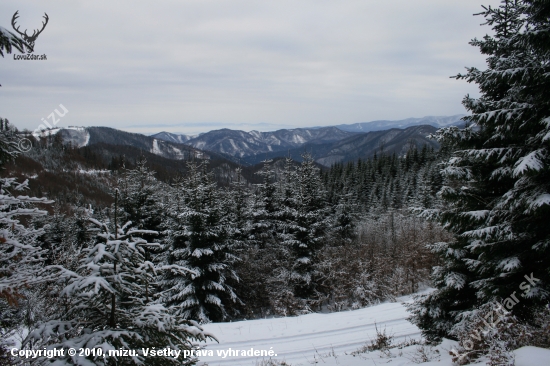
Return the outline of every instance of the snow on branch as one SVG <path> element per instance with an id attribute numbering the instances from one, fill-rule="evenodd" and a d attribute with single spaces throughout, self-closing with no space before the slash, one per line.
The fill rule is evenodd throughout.
<path id="1" fill-rule="evenodd" d="M 539 171 L 544 167 L 543 159 L 544 160 L 546 156 L 546 149 L 540 149 L 532 152 L 526 156 L 519 159 L 514 170 L 514 177 L 517 177 L 525 173 L 530 170 Z"/>

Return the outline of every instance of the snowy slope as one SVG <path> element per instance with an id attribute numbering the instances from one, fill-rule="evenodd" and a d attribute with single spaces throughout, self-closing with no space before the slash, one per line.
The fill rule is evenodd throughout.
<path id="1" fill-rule="evenodd" d="M 218 366 L 258 366 L 262 359 L 266 360 L 270 357 L 227 356 L 217 355 L 217 351 L 238 350 L 273 350 L 276 355 L 271 358 L 293 366 L 317 364 L 327 366 L 364 366 L 390 364 L 394 366 L 414 365 L 419 363 L 420 353 L 419 346 L 411 346 L 400 349 L 391 349 L 389 354 L 378 351 L 367 353 L 353 353 L 376 337 L 375 322 L 379 330 L 386 329 L 387 334 L 394 334 L 395 344 L 410 338 L 420 339 L 420 330 L 405 319 L 409 315 L 401 302 L 382 304 L 364 309 L 327 314 L 311 314 L 295 317 L 264 319 L 226 323 L 212 323 L 204 326 L 205 330 L 215 335 L 219 339 L 219 344 L 210 341 L 205 349 L 213 351 L 213 356 L 201 356 L 199 365 Z M 550 350 L 531 347 L 525 347 L 516 351 L 516 366 L 539 366 L 550 365 Z M 452 366 L 452 361 L 448 351 L 456 346 L 456 342 L 445 340 L 442 344 L 434 348 L 425 347 L 430 361 L 421 364 L 427 366 Z M 399 299 L 403 301 L 410 301 L 409 297 Z"/>
<path id="2" fill-rule="evenodd" d="M 70 126 L 69 127 L 55 128 L 47 129 L 39 131 L 36 130 L 31 134 L 36 138 L 51 136 L 55 135 L 60 133 L 63 139 L 66 143 L 69 142 L 74 146 L 80 147 L 87 146 L 90 139 L 90 135 L 86 127 Z"/>
<path id="3" fill-rule="evenodd" d="M 161 140 L 162 140 L 170 142 L 179 143 L 184 143 L 193 138 L 197 137 L 197 135 L 188 135 L 172 133 L 163 131 L 150 136 Z"/>

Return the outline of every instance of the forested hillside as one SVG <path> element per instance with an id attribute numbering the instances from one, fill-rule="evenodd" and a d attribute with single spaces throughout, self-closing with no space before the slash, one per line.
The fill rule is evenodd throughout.
<path id="1" fill-rule="evenodd" d="M 348 137 L 340 139 L 337 141 L 325 143 L 307 143 L 298 148 L 290 149 L 284 153 L 280 152 L 272 152 L 249 156 L 242 159 L 243 163 L 254 164 L 258 163 L 266 159 L 274 159 L 281 156 L 290 157 L 296 161 L 302 161 L 302 154 L 306 151 L 312 155 L 317 163 L 328 168 L 333 164 L 340 163 L 354 162 L 359 159 L 372 158 L 375 154 L 390 155 L 395 154 L 401 157 L 405 156 L 408 150 L 413 148 L 420 149 L 426 145 L 435 149 L 439 148 L 438 142 L 427 137 L 437 130 L 431 126 L 415 126 L 404 129 L 391 129 L 366 133 L 358 133 Z"/>
<path id="2" fill-rule="evenodd" d="M 157 303 L 179 319 L 206 322 L 357 308 L 414 292 L 427 284 L 434 259 L 424 244 L 445 238 L 447 234 L 440 227 L 420 220 L 406 210 L 411 206 L 436 207 L 439 153 L 426 146 L 419 151 L 413 148 L 403 157 L 383 155 L 353 163 L 335 165 L 322 171 L 310 155 L 303 155 L 300 164 L 289 158 L 276 161 L 268 160 L 245 173 L 238 165 L 206 159 L 169 160 L 136 148 L 99 143 L 79 148 L 65 144 L 56 136 L 39 140 L 28 153 L 11 152 L 16 162 L 7 162 L 4 173 L 19 178 L 30 196 L 54 198 L 55 202 L 36 198 L 42 212 L 25 223 L 34 230 L 32 251 L 38 259 L 21 266 L 20 270 L 40 282 L 51 284 L 47 293 L 43 287 L 20 288 L 14 278 L 6 282 L 4 289 L 17 304 L 4 302 L 4 309 L 11 309 L 4 336 L 12 339 L 25 329 L 32 331 L 33 342 L 46 346 L 85 337 L 73 325 L 75 313 L 58 313 L 62 308 L 99 306 L 88 301 L 104 298 L 106 302 L 99 307 L 110 316 L 103 320 L 90 313 L 89 323 L 126 333 L 132 312 Z M 126 255 L 133 260 L 115 268 L 119 276 L 148 265 L 139 289 L 112 280 L 112 276 L 99 272 L 94 275 L 103 287 L 88 288 L 90 273 L 80 264 L 111 268 Z M 44 332 L 57 331 L 63 323 L 66 341 L 45 337 Z M 122 305 L 126 290 L 139 296 L 129 309 Z M 7 140 L 17 142 L 17 135 L 9 129 L 3 132 Z M 111 333 L 102 339 L 113 344 L 123 340 Z M 16 321 L 25 312 L 33 313 L 24 325 Z M 4 194 L 9 195 L 14 184 L 5 182 Z M 91 290 L 95 295 L 87 301 L 83 295 Z M 22 263 L 12 256 L 8 266 Z"/>
<path id="3" fill-rule="evenodd" d="M 29 179 L 29 194 L 40 196 L 45 195 L 52 198 L 60 205 L 82 202 L 103 207 L 112 203 L 112 198 L 109 194 L 110 190 L 108 184 L 113 181 L 113 174 L 119 171 L 124 167 L 128 169 L 135 167 L 138 161 L 143 158 L 147 160 L 147 166 L 155 172 L 155 177 L 161 181 L 168 183 L 173 181 L 176 177 L 185 175 L 187 171 L 187 161 L 194 156 L 203 156 L 199 153 L 187 155 L 185 159 L 173 159 L 164 157 L 149 151 L 146 144 L 145 149 L 133 146 L 125 140 L 117 140 L 119 144 L 109 144 L 101 141 L 81 147 L 72 144 L 71 135 L 67 140 L 65 134 L 61 133 L 46 137 L 42 137 L 35 141 L 31 150 L 23 154 L 19 154 L 13 161 L 7 162 L 5 169 L 6 176 L 13 176 L 22 179 Z M 234 174 L 234 170 L 239 165 L 213 154 L 208 156 L 209 170 L 213 171 L 215 180 L 221 185 L 228 185 Z M 242 174 L 254 183 L 254 167 L 245 167 Z"/>

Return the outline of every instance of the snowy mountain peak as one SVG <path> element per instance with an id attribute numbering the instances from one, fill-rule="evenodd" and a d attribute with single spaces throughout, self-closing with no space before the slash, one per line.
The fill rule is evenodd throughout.
<path id="1" fill-rule="evenodd" d="M 180 141 L 195 148 L 217 152 L 239 158 L 275 151 L 283 151 L 296 148 L 308 143 L 318 144 L 338 141 L 344 138 L 354 135 L 354 133 L 341 130 L 335 127 L 325 127 L 306 129 L 302 128 L 292 129 L 283 129 L 271 132 L 252 131 L 248 132 L 239 130 L 223 129 L 215 130 L 193 137 L 182 135 L 170 134 L 163 132 L 151 136 L 161 140 L 170 141 Z"/>
<path id="2" fill-rule="evenodd" d="M 233 130 L 224 128 L 193 136 L 163 132 L 150 136 L 160 140 L 185 144 L 195 148 L 220 153 L 233 158 L 238 158 L 240 162 L 257 162 L 258 158 L 253 157 L 268 155 L 272 156 L 293 150 L 300 149 L 306 145 L 315 147 L 349 139 L 359 134 L 377 131 L 388 131 L 392 129 L 406 129 L 421 126 L 431 126 L 437 128 L 453 125 L 459 125 L 463 123 L 460 119 L 465 115 L 457 115 L 453 116 L 430 116 L 419 118 L 412 118 L 396 121 L 379 121 L 324 127 L 284 129 L 269 132 Z M 389 135 L 401 135 L 397 130 L 384 137 L 385 140 L 394 138 Z M 335 159 L 329 158 L 322 160 L 327 164 Z M 425 133 L 421 130 L 409 130 L 419 134 Z M 339 162 L 346 157 L 340 154 Z M 396 148 L 396 153 L 402 147 Z"/>

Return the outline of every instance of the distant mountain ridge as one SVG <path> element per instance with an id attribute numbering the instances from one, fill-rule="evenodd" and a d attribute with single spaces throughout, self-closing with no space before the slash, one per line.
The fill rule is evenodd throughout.
<path id="1" fill-rule="evenodd" d="M 267 134 L 265 135 L 275 134 L 280 131 L 308 130 L 335 127 L 342 131 L 359 133 L 366 132 L 386 130 L 394 128 L 406 128 L 414 126 L 426 125 L 430 125 L 438 128 L 450 126 L 461 126 L 465 123 L 461 120 L 466 114 L 459 114 L 451 116 L 427 116 L 419 118 L 409 118 L 401 120 L 378 120 L 367 122 L 362 122 L 351 124 L 343 124 L 331 126 L 321 126 L 292 129 L 283 129 L 272 132 L 264 132 L 252 131 L 246 132 L 254 135 L 259 134 Z M 196 139 L 205 134 L 211 133 L 212 131 L 197 135 L 188 135 L 176 133 L 172 133 L 164 131 L 150 136 L 170 142 L 185 143 L 191 140 Z M 224 131 L 229 129 L 222 129 L 217 131 Z M 235 132 L 240 130 L 231 130 Z"/>
<path id="2" fill-rule="evenodd" d="M 324 127 L 322 128 L 311 128 L 283 129 L 271 132 L 265 132 L 253 131 L 247 132 L 239 130 L 222 129 L 218 130 L 214 130 L 189 139 L 183 143 L 198 149 L 212 151 L 232 157 L 239 158 L 278 151 L 284 151 L 298 147 L 307 143 L 312 144 L 320 144 L 337 141 L 353 135 L 356 133 L 341 130 L 335 127 Z M 167 141 L 184 140 L 183 135 L 171 134 L 162 131 L 161 133 L 153 135 L 151 137 Z"/>
<path id="3" fill-rule="evenodd" d="M 465 115 L 453 116 L 430 116 L 419 118 L 412 118 L 396 121 L 377 121 L 324 127 L 285 129 L 270 132 L 246 131 L 226 129 L 215 130 L 195 136 L 189 136 L 164 132 L 159 133 L 151 136 L 160 140 L 179 142 L 203 150 L 216 152 L 232 160 L 246 164 L 256 164 L 267 158 L 272 158 L 290 155 L 294 159 L 299 161 L 304 150 L 311 151 L 318 163 L 327 166 L 336 162 L 372 156 L 376 150 L 380 151 L 385 145 L 385 153 L 391 153 L 404 154 L 412 144 L 420 148 L 423 144 L 436 148 L 440 147 L 436 142 L 428 139 L 427 135 L 434 132 L 438 128 L 454 125 L 460 126 L 464 124 L 460 119 Z"/>
<path id="4" fill-rule="evenodd" d="M 435 149 L 439 149 L 439 143 L 426 137 L 434 132 L 438 129 L 429 125 L 414 126 L 403 129 L 394 128 L 382 131 L 373 131 L 360 134 L 356 134 L 341 140 L 329 143 L 319 144 L 305 144 L 300 147 L 286 151 L 283 155 L 291 157 L 293 160 L 302 161 L 301 155 L 305 152 L 310 153 L 318 164 L 328 167 L 335 163 L 353 161 L 372 157 L 376 154 L 396 154 L 403 157 L 412 146 L 420 149 L 425 145 Z M 253 165 L 257 164 L 266 159 L 270 159 L 282 156 L 281 153 L 275 152 L 250 156 L 242 159 L 242 162 Z"/>
<path id="5" fill-rule="evenodd" d="M 81 147 L 102 143 L 110 145 L 131 146 L 151 153 L 168 159 L 179 160 L 187 160 L 191 158 L 207 159 L 216 158 L 227 160 L 214 152 L 205 152 L 195 148 L 186 144 L 171 142 L 140 134 L 123 131 L 108 127 L 73 127 L 48 129 L 34 137 L 59 135 L 65 143 L 70 143 L 74 146 Z"/>
<path id="6" fill-rule="evenodd" d="M 327 127 L 286 129 L 269 132 L 231 130 L 227 129 L 215 130 L 195 136 L 189 136 L 164 132 L 150 136 L 122 131 L 107 127 L 80 127 L 56 128 L 45 131 L 41 134 L 50 135 L 59 134 L 65 142 L 79 147 L 102 143 L 112 145 L 131 146 L 168 159 L 185 160 L 192 158 L 201 158 L 231 161 L 248 165 L 254 165 L 268 158 L 275 158 L 289 156 L 297 161 L 301 161 L 301 154 L 305 151 L 309 151 L 320 165 L 329 166 L 337 162 L 344 162 L 371 157 L 376 153 L 383 153 L 404 155 L 412 145 L 421 148 L 424 144 L 438 149 L 438 143 L 427 138 L 429 134 L 434 133 L 438 127 L 461 124 L 460 115 L 445 117 L 434 117 L 414 118 L 398 121 L 379 121 Z M 422 122 L 430 122 L 425 125 L 415 125 Z M 378 131 L 383 126 L 387 128 Z"/>
<path id="7" fill-rule="evenodd" d="M 387 120 L 380 120 L 360 123 L 335 125 L 335 127 L 345 131 L 354 132 L 363 132 L 380 131 L 395 128 L 406 128 L 414 126 L 427 125 L 439 128 L 455 125 L 456 126 L 461 126 L 465 123 L 460 119 L 466 115 L 460 113 L 459 115 L 449 116 L 428 116 L 420 118 L 410 118 L 402 120 L 391 121 Z"/>

